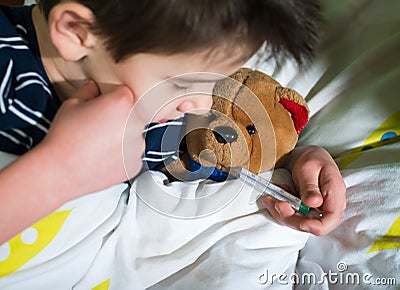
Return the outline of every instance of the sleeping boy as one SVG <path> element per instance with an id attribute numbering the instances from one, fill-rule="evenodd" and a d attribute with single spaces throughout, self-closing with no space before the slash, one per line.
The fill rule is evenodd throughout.
<path id="1" fill-rule="evenodd" d="M 87 0 L 65 1 L 41 0 L 37 6 L 14 7 L 0 6 L 0 69 L 1 73 L 0 100 L 0 150 L 22 156 L 0 171 L 0 245 L 68 201 L 124 181 L 136 175 L 140 169 L 144 143 L 142 132 L 144 125 L 156 116 L 156 120 L 174 119 L 183 113 L 198 109 L 210 109 L 211 97 L 192 95 L 172 100 L 165 100 L 161 110 L 145 100 L 138 102 L 152 86 L 173 76 L 194 72 L 212 72 L 229 75 L 240 67 L 266 42 L 266 52 L 271 57 L 291 56 L 300 64 L 306 63 L 314 53 L 319 16 L 318 1 L 156 1 L 134 1 L 130 0 L 112 1 Z M 291 171 L 294 182 L 304 203 L 312 207 L 323 207 L 324 217 L 320 220 L 312 220 L 297 216 L 288 204 L 267 199 L 262 202 L 277 222 L 318 235 L 326 234 L 339 224 L 345 204 L 345 188 L 340 174 L 332 158 L 322 147 L 306 146 L 293 151 L 286 166 Z M 170 83 L 170 90 L 179 94 L 182 84 Z M 122 153 L 123 144 L 136 149 L 128 155 Z M 127 127 L 130 134 L 124 134 Z"/>

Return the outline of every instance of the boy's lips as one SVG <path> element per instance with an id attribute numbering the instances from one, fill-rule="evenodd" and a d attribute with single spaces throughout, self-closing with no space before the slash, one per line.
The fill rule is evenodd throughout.
<path id="1" fill-rule="evenodd" d="M 157 121 L 157 123 L 166 123 L 166 122 L 182 118 L 184 115 L 185 114 L 180 114 L 178 115 L 168 117 L 170 118 L 166 117 L 168 118 L 163 118 Z"/>

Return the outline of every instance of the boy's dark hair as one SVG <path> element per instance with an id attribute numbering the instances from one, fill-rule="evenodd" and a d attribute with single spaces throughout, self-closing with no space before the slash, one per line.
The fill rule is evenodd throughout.
<path id="1" fill-rule="evenodd" d="M 318 0 L 114 0 L 75 0 L 91 9 L 96 17 L 96 23 L 90 25 L 91 30 L 104 39 L 106 46 L 116 62 L 120 61 L 134 54 L 146 52 L 151 53 L 170 54 L 182 52 L 194 52 L 201 49 L 217 47 L 228 41 L 234 45 L 248 46 L 247 53 L 253 53 L 265 42 L 267 51 L 271 57 L 290 55 L 301 65 L 312 57 L 316 48 L 319 22 L 320 22 L 320 6 Z M 62 0 L 40 0 L 38 5 L 47 18 L 53 6 Z"/>

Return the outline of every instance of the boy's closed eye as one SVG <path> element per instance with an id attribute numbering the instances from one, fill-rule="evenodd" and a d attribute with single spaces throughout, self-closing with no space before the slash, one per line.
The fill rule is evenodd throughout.
<path id="1" fill-rule="evenodd" d="M 212 92 L 212 89 L 217 81 L 222 79 L 226 77 L 226 76 L 218 74 L 212 73 L 191 73 L 184 76 L 176 77 L 171 77 L 167 82 L 171 83 L 174 89 L 185 92 L 200 92 L 208 94 Z"/>
<path id="2" fill-rule="evenodd" d="M 186 92 L 191 86 L 190 84 L 186 83 L 184 83 L 172 82 L 172 84 L 175 90 L 176 88 L 177 90 Z"/>

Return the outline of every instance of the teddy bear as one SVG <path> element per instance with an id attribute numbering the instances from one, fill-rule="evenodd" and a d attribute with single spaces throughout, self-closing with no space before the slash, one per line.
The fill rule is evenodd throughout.
<path id="1" fill-rule="evenodd" d="M 246 68 L 242 68 L 231 76 L 216 82 L 213 91 L 213 102 L 210 112 L 201 115 L 187 114 L 183 120 L 183 128 L 178 135 L 171 137 L 175 140 L 179 140 L 179 155 L 156 168 L 165 173 L 170 181 L 182 181 L 206 178 L 216 181 L 222 181 L 230 178 L 229 169 L 239 167 L 246 168 L 252 172 L 258 174 L 282 166 L 287 156 L 296 145 L 300 131 L 304 128 L 308 121 L 309 108 L 301 95 L 292 89 L 283 87 L 273 78 L 262 72 Z"/>

